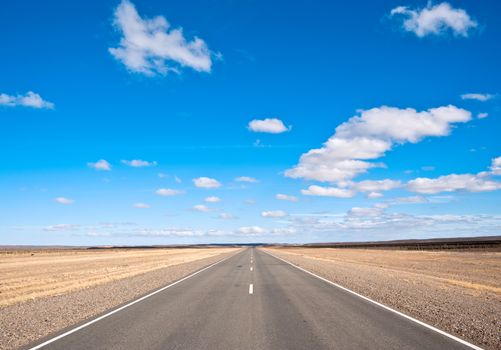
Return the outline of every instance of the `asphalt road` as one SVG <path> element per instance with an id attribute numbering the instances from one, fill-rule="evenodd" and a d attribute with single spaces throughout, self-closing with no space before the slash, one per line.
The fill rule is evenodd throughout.
<path id="1" fill-rule="evenodd" d="M 44 346 L 43 349 L 219 349 L 451 349 L 467 349 L 469 347 L 325 282 L 257 249 L 250 248 L 167 289 Z"/>

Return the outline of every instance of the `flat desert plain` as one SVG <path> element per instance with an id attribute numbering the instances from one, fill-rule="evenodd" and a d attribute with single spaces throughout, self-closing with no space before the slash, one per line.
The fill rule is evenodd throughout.
<path id="1" fill-rule="evenodd" d="M 172 249 L 32 249 L 0 250 L 0 349 L 13 349 L 83 320 L 169 283 L 238 251 L 238 248 L 174 248 Z"/>
<path id="2" fill-rule="evenodd" d="M 285 248 L 265 249 L 269 252 L 354 291 L 419 319 L 462 338 L 489 349 L 501 349 L 501 252 L 476 250 L 458 251 L 421 251 L 366 249 L 312 248 Z"/>

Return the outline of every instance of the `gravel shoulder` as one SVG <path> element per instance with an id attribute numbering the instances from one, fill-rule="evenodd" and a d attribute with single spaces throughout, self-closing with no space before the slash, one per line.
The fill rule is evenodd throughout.
<path id="1" fill-rule="evenodd" d="M 352 290 L 437 327 L 457 336 L 487 349 L 501 349 L 501 252 L 426 252 L 383 250 L 309 248 L 276 248 L 267 250 L 271 253 Z"/>
<path id="2" fill-rule="evenodd" d="M 28 301 L 6 306 L 0 309 L 0 350 L 14 349 L 24 346 L 65 328 L 102 313 L 107 310 L 122 304 L 168 284 L 236 252 L 236 249 L 228 249 L 216 255 L 188 262 L 180 263 L 118 280 L 114 280 L 90 287 L 62 294 L 36 298 Z"/>

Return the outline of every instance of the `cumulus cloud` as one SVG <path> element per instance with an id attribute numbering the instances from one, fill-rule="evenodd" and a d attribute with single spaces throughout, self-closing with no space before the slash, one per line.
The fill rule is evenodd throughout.
<path id="1" fill-rule="evenodd" d="M 211 211 L 211 209 L 205 205 L 201 204 L 197 205 L 196 205 L 192 207 L 192 210 L 200 212 L 207 212 Z"/>
<path id="2" fill-rule="evenodd" d="M 215 196 L 209 196 L 204 199 L 205 202 L 212 203 L 216 203 L 221 201 L 221 199 L 219 197 Z"/>
<path id="3" fill-rule="evenodd" d="M 74 201 L 75 200 L 64 197 L 59 197 L 55 198 L 55 200 L 57 203 L 65 205 L 69 205 L 74 203 Z"/>
<path id="4" fill-rule="evenodd" d="M 87 166 L 96 170 L 103 171 L 111 171 L 112 168 L 110 163 L 107 161 L 103 159 L 101 159 L 96 162 L 89 162 L 88 161 Z"/>
<path id="5" fill-rule="evenodd" d="M 399 6 L 391 10 L 390 15 L 403 18 L 402 26 L 405 31 L 412 32 L 419 37 L 424 37 L 430 35 L 443 35 L 449 32 L 456 36 L 468 37 L 470 31 L 478 26 L 478 23 L 470 17 L 466 11 L 462 9 L 453 8 L 449 3 L 445 2 L 435 5 L 430 1 L 425 8 L 413 9 L 406 6 Z"/>
<path id="6" fill-rule="evenodd" d="M 123 63 L 131 72 L 141 73 L 150 76 L 159 74 L 164 75 L 170 72 L 180 73 L 181 68 L 188 67 L 200 72 L 210 72 L 212 65 L 212 55 L 205 41 L 197 37 L 189 41 L 185 36 L 182 28 L 171 28 L 170 23 L 162 16 L 158 16 L 151 19 L 143 18 L 139 15 L 134 5 L 129 0 L 123 0 L 115 10 L 113 22 L 117 30 L 123 35 L 118 47 L 108 49 L 112 56 Z"/>
<path id="7" fill-rule="evenodd" d="M 213 188 L 217 188 L 221 187 L 221 183 L 215 179 L 207 177 L 201 177 L 193 179 L 193 181 L 194 185 L 199 188 L 206 188 L 208 189 Z"/>
<path id="8" fill-rule="evenodd" d="M 334 187 L 326 187 L 314 185 L 310 185 L 307 189 L 300 190 L 303 195 L 316 196 L 332 197 L 345 198 L 349 198 L 354 197 L 356 193 L 350 189 L 346 189 Z"/>
<path id="9" fill-rule="evenodd" d="M 288 216 L 288 213 L 282 210 L 276 210 L 274 211 L 265 211 L 261 212 L 261 216 L 265 218 L 280 218 Z"/>
<path id="10" fill-rule="evenodd" d="M 21 106 L 33 108 L 38 109 L 54 109 L 54 103 L 44 100 L 39 94 L 29 91 L 24 95 L 10 95 L 2 93 L 0 95 L 0 106 L 6 106 L 10 107 Z"/>
<path id="11" fill-rule="evenodd" d="M 402 186 L 401 182 L 395 180 L 386 179 L 382 180 L 365 180 L 357 183 L 353 183 L 352 188 L 361 192 L 375 192 L 386 191 L 394 189 Z"/>
<path id="12" fill-rule="evenodd" d="M 235 177 L 235 181 L 239 182 L 256 183 L 258 182 L 258 180 L 254 178 L 246 176 L 241 176 L 236 178 Z"/>
<path id="13" fill-rule="evenodd" d="M 468 192 L 478 192 L 493 191 L 501 188 L 501 183 L 486 179 L 474 174 L 450 174 L 452 175 L 447 175 L 436 178 L 417 178 L 408 182 L 407 187 L 409 191 L 425 194 L 434 194 L 442 192 L 467 191 Z"/>
<path id="14" fill-rule="evenodd" d="M 166 188 L 161 188 L 155 191 L 156 194 L 162 196 L 173 196 L 178 195 L 184 193 L 183 191 L 179 190 L 172 189 Z"/>
<path id="15" fill-rule="evenodd" d="M 148 204 L 139 202 L 140 203 L 136 203 L 132 206 L 135 208 L 141 209 L 145 209 L 150 208 L 150 204 L 149 206 Z"/>
<path id="16" fill-rule="evenodd" d="M 298 164 L 293 168 L 286 171 L 285 175 L 292 178 L 301 178 L 326 182 L 340 182 L 349 180 L 371 168 L 384 166 L 380 163 L 368 162 L 367 160 L 380 158 L 396 144 L 416 143 L 429 136 L 447 136 L 455 123 L 463 123 L 471 120 L 471 112 L 450 105 L 419 112 L 411 108 L 403 109 L 385 106 L 362 111 L 360 115 L 355 116 L 337 127 L 334 134 L 324 144 L 322 148 L 311 150 L 301 156 Z"/>
<path id="17" fill-rule="evenodd" d="M 156 166 L 158 162 L 154 161 L 151 162 L 147 161 L 138 159 L 134 159 L 132 160 L 122 160 L 121 163 L 132 167 L 147 167 Z M 165 177 L 160 175 L 159 173 L 159 177 Z M 164 175 L 166 174 L 161 174 Z"/>
<path id="18" fill-rule="evenodd" d="M 488 117 L 488 113 L 482 112 L 484 113 L 478 113 L 477 116 L 478 119 L 483 119 Z"/>
<path id="19" fill-rule="evenodd" d="M 497 157 L 497 158 L 492 159 L 490 169 L 492 175 L 501 175 L 501 157 Z"/>
<path id="20" fill-rule="evenodd" d="M 409 196 L 407 197 L 401 197 L 395 198 L 391 200 L 391 204 L 409 204 L 424 203 L 428 203 L 429 201 L 426 197 L 420 196 Z"/>
<path id="21" fill-rule="evenodd" d="M 277 194 L 275 197 L 276 199 L 281 200 L 293 202 L 297 202 L 298 200 L 299 199 L 295 196 L 283 194 Z"/>
<path id="22" fill-rule="evenodd" d="M 290 131 L 291 127 L 286 127 L 283 122 L 279 119 L 275 118 L 268 118 L 261 120 L 255 119 L 249 122 L 248 127 L 249 131 L 257 132 L 277 134 L 285 132 Z"/>
<path id="23" fill-rule="evenodd" d="M 367 194 L 367 198 L 371 199 L 375 199 L 383 197 L 383 194 L 379 192 L 371 192 Z"/>
<path id="24" fill-rule="evenodd" d="M 487 101 L 495 97 L 496 96 L 492 94 L 482 93 L 465 93 L 467 94 L 462 94 L 461 97 L 464 100 L 475 100 L 483 102 Z"/>

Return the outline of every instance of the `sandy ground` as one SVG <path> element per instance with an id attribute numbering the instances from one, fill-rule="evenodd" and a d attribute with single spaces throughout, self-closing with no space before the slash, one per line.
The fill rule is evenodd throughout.
<path id="1" fill-rule="evenodd" d="M 321 276 L 373 299 L 488 349 L 501 349 L 501 252 L 463 251 L 412 251 L 315 248 L 275 248 L 268 251 Z"/>
<path id="2" fill-rule="evenodd" d="M 121 249 L 113 250 L 36 250 L 0 251 L 0 307 L 38 298 L 61 294 L 141 274 L 170 266 L 218 255 L 228 250 L 224 248 L 211 248 L 207 249 L 137 249 L 125 250 Z"/>
<path id="3" fill-rule="evenodd" d="M 232 248 L 207 248 L 203 249 L 115 250 L 61 250 L 0 252 L 0 349 L 15 349 L 112 308 L 167 284 L 238 251 Z"/>

